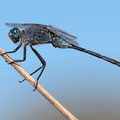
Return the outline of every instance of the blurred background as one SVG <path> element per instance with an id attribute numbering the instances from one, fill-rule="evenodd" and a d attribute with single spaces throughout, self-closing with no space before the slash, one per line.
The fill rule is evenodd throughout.
<path id="1" fill-rule="evenodd" d="M 90 55 L 78 51 L 67 49 L 61 49 L 55 48 L 51 45 L 40 45 L 35 47 L 47 62 L 47 65 L 43 74 L 39 81 L 40 84 L 49 92 L 64 106 L 73 114 L 80 120 L 120 120 L 120 68 L 114 65 L 100 59 L 94 57 Z M 14 23 L 30 23 L 49 24 L 55 26 L 68 32 L 78 37 L 78 41 L 80 46 L 107 56 L 115 59 L 120 61 L 120 16 L 120 0 L 102 0 L 98 1 L 94 0 L 83 0 L 85 1 L 77 0 L 59 0 L 61 1 L 53 0 L 22 0 L 18 1 L 14 0 L 9 1 L 5 0 L 0 2 L 0 47 L 7 51 L 13 50 L 16 46 L 8 37 L 8 33 L 10 28 L 4 25 L 5 22 Z M 24 79 L 9 65 L 5 61 L 1 56 L 0 58 L 0 119 L 3 120 L 45 120 L 65 120 L 65 118 L 42 96 L 37 91 L 33 92 L 33 87 L 26 81 L 20 85 L 18 81 Z M 28 46 L 27 51 L 27 60 L 19 64 L 29 73 L 33 72 L 37 67 L 41 65 L 39 61 Z M 22 59 L 23 53 L 23 46 L 17 53 L 10 55 L 16 59 Z M 32 77 L 36 78 L 39 73 L 37 73 Z"/>

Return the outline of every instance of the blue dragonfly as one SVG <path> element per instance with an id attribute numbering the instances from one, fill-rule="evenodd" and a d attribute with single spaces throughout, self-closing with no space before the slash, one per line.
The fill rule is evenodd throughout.
<path id="1" fill-rule="evenodd" d="M 77 50 L 82 52 L 87 53 L 94 56 L 104 60 L 120 67 L 120 62 L 110 58 L 97 53 L 86 49 L 79 46 L 77 40 L 76 42 L 77 37 L 70 34 L 60 29 L 50 25 L 34 24 L 24 24 L 10 23 L 6 23 L 7 26 L 12 27 L 9 32 L 8 35 L 11 40 L 15 43 L 19 42 L 19 45 L 12 51 L 5 52 L 3 55 L 7 53 L 15 53 L 23 44 L 24 46 L 23 59 L 21 60 L 14 60 L 14 62 L 22 62 L 26 60 L 26 47 L 29 45 L 32 50 L 41 62 L 42 64 L 43 65 L 30 74 L 31 75 L 32 75 L 38 71 L 41 70 L 41 71 L 38 77 L 37 78 L 37 83 L 44 70 L 46 65 L 46 63 L 42 56 L 41 56 L 33 46 L 35 45 L 44 44 L 51 44 L 54 46 L 52 47 L 63 48 L 69 48 Z M 21 81 L 19 81 L 20 83 L 24 81 L 25 79 Z M 36 89 L 37 85 L 36 83 L 36 85 L 34 90 Z M 12 64 L 13 62 L 9 63 Z"/>

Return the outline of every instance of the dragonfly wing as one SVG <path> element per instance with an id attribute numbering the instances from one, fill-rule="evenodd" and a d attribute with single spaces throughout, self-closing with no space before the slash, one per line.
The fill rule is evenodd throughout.
<path id="1" fill-rule="evenodd" d="M 13 23 L 6 23 L 4 24 L 10 27 L 25 28 L 34 27 L 45 27 L 47 25 L 37 24 L 30 24 L 24 23 L 26 24 Z"/>
<path id="2" fill-rule="evenodd" d="M 73 39 L 66 37 L 65 38 L 66 40 L 70 42 L 70 44 L 79 45 L 77 41 Z"/>
<path id="3" fill-rule="evenodd" d="M 74 39 L 77 39 L 77 37 L 66 32 L 56 27 L 49 25 L 50 28 L 57 32 L 61 33 L 66 36 L 68 36 Z"/>
<path id="4" fill-rule="evenodd" d="M 63 39 L 64 39 L 70 43 L 71 44 L 78 45 L 78 42 L 74 39 L 77 39 L 77 37 L 70 34 L 58 28 L 54 27 L 50 25 L 48 27 L 50 28 L 47 28 L 53 31 L 51 32 L 53 32 L 59 36 Z"/>

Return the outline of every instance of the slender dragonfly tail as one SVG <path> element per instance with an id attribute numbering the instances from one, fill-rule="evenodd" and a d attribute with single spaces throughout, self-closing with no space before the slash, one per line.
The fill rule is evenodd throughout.
<path id="1" fill-rule="evenodd" d="M 86 50 L 86 49 L 72 44 L 69 48 L 70 48 L 81 51 L 85 53 L 87 53 L 94 56 L 104 60 L 111 63 L 120 67 L 120 62 L 108 57 L 102 55 L 98 53 L 88 50 Z"/>

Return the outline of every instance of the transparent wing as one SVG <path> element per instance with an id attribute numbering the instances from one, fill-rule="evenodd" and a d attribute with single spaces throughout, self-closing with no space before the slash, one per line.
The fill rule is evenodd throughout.
<path id="1" fill-rule="evenodd" d="M 10 27 L 25 28 L 34 27 L 45 27 L 47 25 L 37 24 L 32 24 L 24 23 L 26 24 L 13 23 L 6 23 L 4 24 Z"/>
<path id="2" fill-rule="evenodd" d="M 73 39 L 66 37 L 65 38 L 66 40 L 70 42 L 70 43 L 75 45 L 79 45 L 77 41 Z"/>
<path id="3" fill-rule="evenodd" d="M 49 27 L 55 31 L 63 34 L 72 38 L 77 39 L 77 37 L 70 34 L 56 27 L 49 25 Z"/>
<path id="4" fill-rule="evenodd" d="M 58 28 L 54 27 L 50 25 L 48 26 L 49 28 L 47 29 L 53 30 L 51 31 L 58 35 L 62 38 L 65 39 L 71 43 L 71 44 L 78 45 L 78 42 L 74 39 L 77 39 L 77 37 L 70 34 Z"/>

